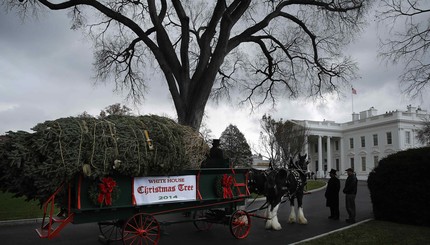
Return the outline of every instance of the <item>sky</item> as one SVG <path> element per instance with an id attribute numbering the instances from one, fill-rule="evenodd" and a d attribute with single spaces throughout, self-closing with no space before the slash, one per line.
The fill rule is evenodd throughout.
<path id="1" fill-rule="evenodd" d="M 12 12 L 7 13 L 0 7 L 0 135 L 10 131 L 24 130 L 29 132 L 38 123 L 63 117 L 76 116 L 85 111 L 92 115 L 98 115 L 101 110 L 110 105 L 120 103 L 132 109 L 134 114 L 157 114 L 176 118 L 175 110 L 166 85 L 158 83 L 151 85 L 144 101 L 138 105 L 126 100 L 127 93 L 116 92 L 113 82 L 95 83 L 93 67 L 92 43 L 79 31 L 70 30 L 70 22 L 66 13 L 47 11 L 37 19 L 33 18 L 23 21 Z M 253 111 L 247 106 L 240 106 L 233 102 L 224 101 L 217 103 L 210 101 L 206 108 L 204 123 L 211 131 L 214 138 L 218 138 L 229 124 L 236 125 L 245 136 L 253 149 L 257 149 L 260 128 L 260 119 L 266 113 L 276 118 L 304 120 L 329 120 L 341 123 L 350 121 L 352 111 L 359 112 L 373 107 L 377 109 L 379 114 L 398 109 L 405 110 L 407 105 L 419 106 L 426 110 L 430 110 L 430 101 L 413 100 L 401 94 L 398 78 L 402 65 L 387 64 L 377 57 L 379 46 L 378 36 L 383 28 L 370 19 L 370 22 L 358 36 L 354 42 L 343 50 L 358 63 L 360 79 L 350 82 L 358 94 L 352 95 L 350 90 L 346 91 L 340 96 L 329 96 L 324 101 L 298 100 L 293 101 L 282 98 L 275 106 L 265 105 Z M 164 79 L 155 72 L 152 76 L 155 81 Z"/>

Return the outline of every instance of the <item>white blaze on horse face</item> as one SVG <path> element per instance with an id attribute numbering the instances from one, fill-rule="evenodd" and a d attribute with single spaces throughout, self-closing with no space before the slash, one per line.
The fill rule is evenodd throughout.
<path id="1" fill-rule="evenodd" d="M 274 211 L 270 211 L 271 207 L 269 204 L 269 207 L 267 209 L 267 214 L 268 221 L 267 219 L 265 228 L 268 229 L 279 230 L 283 229 L 278 220 L 277 214 L 279 207 L 280 204 L 277 204 L 273 210 Z"/>
<path id="2" fill-rule="evenodd" d="M 295 205 L 293 205 L 292 207 L 291 205 L 291 210 L 290 215 L 288 221 L 288 223 L 295 223 L 296 221 Z"/>
<path id="3" fill-rule="evenodd" d="M 308 222 L 304 215 L 303 210 L 303 208 L 301 207 L 299 207 L 298 212 L 298 223 L 301 224 L 307 224 Z"/>

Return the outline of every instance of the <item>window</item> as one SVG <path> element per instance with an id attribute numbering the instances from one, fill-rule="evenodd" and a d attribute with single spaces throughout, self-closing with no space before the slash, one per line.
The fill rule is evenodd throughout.
<path id="1" fill-rule="evenodd" d="M 373 144 L 374 146 L 378 146 L 378 136 L 379 135 L 375 134 L 373 136 Z"/>
<path id="2" fill-rule="evenodd" d="M 340 168 L 340 161 L 337 157 L 337 159 L 335 159 L 336 167 L 337 170 L 341 169 Z"/>
<path id="3" fill-rule="evenodd" d="M 362 171 L 366 171 L 366 157 L 361 157 L 361 163 Z"/>
<path id="4" fill-rule="evenodd" d="M 365 136 L 361 136 L 361 147 L 363 147 L 364 149 L 365 145 Z"/>
<path id="5" fill-rule="evenodd" d="M 350 138 L 350 149 L 353 149 L 354 147 L 354 142 L 353 138 Z"/>
<path id="6" fill-rule="evenodd" d="M 410 131 L 405 131 L 405 142 L 406 144 L 410 144 L 411 142 L 411 135 Z"/>
<path id="7" fill-rule="evenodd" d="M 334 144 L 335 142 L 335 150 L 338 151 L 339 149 L 339 141 L 335 141 Z"/>
<path id="8" fill-rule="evenodd" d="M 315 153 L 318 153 L 318 144 L 315 144 Z"/>
<path id="9" fill-rule="evenodd" d="M 354 158 L 350 158 L 350 166 L 353 170 L 354 168 Z"/>
<path id="10" fill-rule="evenodd" d="M 379 155 L 378 157 L 377 155 L 373 157 L 374 161 L 374 167 L 377 167 L 379 163 Z"/>
<path id="11" fill-rule="evenodd" d="M 392 144 L 392 136 L 391 132 L 387 132 L 386 134 L 387 138 L 387 144 L 390 145 Z"/>

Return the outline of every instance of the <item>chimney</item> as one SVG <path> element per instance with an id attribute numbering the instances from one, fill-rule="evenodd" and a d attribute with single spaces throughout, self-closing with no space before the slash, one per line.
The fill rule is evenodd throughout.
<path id="1" fill-rule="evenodd" d="M 360 119 L 364 119 L 367 118 L 367 111 L 364 111 L 360 112 Z"/>
<path id="2" fill-rule="evenodd" d="M 357 113 L 352 113 L 352 121 L 358 121 L 359 119 L 359 114 Z"/>
<path id="3" fill-rule="evenodd" d="M 373 107 L 371 107 L 368 111 L 368 112 L 367 116 L 370 117 L 376 116 L 377 114 L 377 110 Z"/>

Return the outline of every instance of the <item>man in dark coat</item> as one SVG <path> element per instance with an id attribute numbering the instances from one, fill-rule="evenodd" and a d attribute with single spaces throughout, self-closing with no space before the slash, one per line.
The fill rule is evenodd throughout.
<path id="1" fill-rule="evenodd" d="M 222 149 L 218 148 L 220 147 L 220 140 L 218 139 L 213 139 L 212 148 L 211 148 L 206 160 L 203 162 L 202 167 L 207 168 L 228 168 L 229 166 L 228 159 L 225 159 L 224 156 Z"/>
<path id="2" fill-rule="evenodd" d="M 326 206 L 330 208 L 330 216 L 327 218 L 335 220 L 339 220 L 339 213 L 340 215 L 339 208 L 339 198 L 340 184 L 340 180 L 336 177 L 336 173 L 337 171 L 333 169 L 331 169 L 329 173 L 330 175 L 330 179 L 329 179 L 325 193 L 326 202 Z"/>
<path id="3" fill-rule="evenodd" d="M 213 139 L 212 148 L 210 150 L 209 157 L 212 159 L 224 159 L 223 152 L 219 147 L 220 147 L 220 140 L 218 139 Z"/>
<path id="4" fill-rule="evenodd" d="M 343 190 L 343 192 L 345 195 L 345 199 L 346 209 L 348 213 L 349 217 L 346 221 L 346 222 L 351 223 L 355 223 L 356 212 L 355 201 L 357 190 L 357 184 L 358 182 L 355 174 L 353 169 L 349 167 L 346 171 L 348 175 L 347 180 L 346 178 L 345 186 Z"/>

